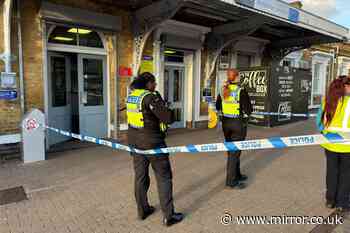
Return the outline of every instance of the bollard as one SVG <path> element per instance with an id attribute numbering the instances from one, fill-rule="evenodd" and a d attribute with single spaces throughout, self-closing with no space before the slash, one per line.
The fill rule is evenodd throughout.
<path id="1" fill-rule="evenodd" d="M 37 109 L 33 109 L 25 115 L 22 121 L 22 144 L 23 142 L 22 151 L 22 158 L 24 163 L 36 162 L 45 160 L 45 127 L 44 129 L 45 121 L 45 115 L 41 111 Z"/>

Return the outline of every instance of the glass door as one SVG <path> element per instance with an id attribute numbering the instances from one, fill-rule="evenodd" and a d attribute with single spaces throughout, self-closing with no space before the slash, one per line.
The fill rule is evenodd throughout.
<path id="1" fill-rule="evenodd" d="M 63 53 L 48 52 L 48 91 L 49 95 L 48 122 L 49 126 L 60 129 L 64 130 L 71 131 L 71 116 L 72 118 L 71 109 L 70 93 L 71 87 L 70 64 L 70 58 Z M 47 145 L 50 146 L 65 141 L 70 139 L 65 136 L 60 135 L 54 132 L 48 131 L 48 136 Z"/>
<path id="2" fill-rule="evenodd" d="M 79 126 L 81 134 L 102 138 L 107 137 L 107 97 L 106 63 L 104 57 L 100 56 L 78 54 L 78 72 L 79 106 Z"/>
<path id="3" fill-rule="evenodd" d="M 164 74 L 165 82 L 165 89 L 164 91 L 165 101 L 169 103 L 171 107 L 175 112 L 175 122 L 171 126 L 171 128 L 185 128 L 184 111 L 184 67 L 166 66 L 165 69 L 165 76 Z"/>

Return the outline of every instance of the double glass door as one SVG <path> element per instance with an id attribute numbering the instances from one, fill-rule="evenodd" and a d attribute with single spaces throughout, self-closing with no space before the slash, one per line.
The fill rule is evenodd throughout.
<path id="1" fill-rule="evenodd" d="M 184 74 L 185 72 L 184 67 L 167 66 L 165 67 L 164 84 L 164 96 L 165 100 L 171 107 L 175 112 L 175 122 L 171 126 L 171 128 L 185 128 L 184 111 Z"/>
<path id="2" fill-rule="evenodd" d="M 49 126 L 64 130 L 70 131 L 78 129 L 76 133 L 103 138 L 107 136 L 107 90 L 106 67 L 105 57 L 92 55 L 62 53 L 50 52 L 48 55 L 48 105 L 48 122 Z M 48 132 L 48 146 L 68 140 L 70 139 L 52 132 Z M 73 126 L 76 119 L 78 127 Z"/>

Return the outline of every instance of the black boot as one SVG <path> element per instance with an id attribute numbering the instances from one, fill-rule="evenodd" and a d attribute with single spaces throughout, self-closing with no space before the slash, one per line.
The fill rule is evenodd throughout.
<path id="1" fill-rule="evenodd" d="M 231 183 L 233 184 L 227 185 L 226 186 L 232 189 L 236 189 L 238 190 L 246 188 L 246 184 L 239 181 L 240 180 L 236 180 Z"/>
<path id="2" fill-rule="evenodd" d="M 163 224 L 168 227 L 173 225 L 182 221 L 184 216 L 183 215 L 182 213 L 174 213 L 171 217 L 167 218 L 164 218 L 163 220 Z"/>
<path id="3" fill-rule="evenodd" d="M 139 215 L 139 219 L 142 220 L 144 220 L 148 217 L 154 213 L 155 209 L 153 206 L 150 206 L 148 210 L 144 212 L 144 213 L 143 215 Z"/>
<path id="4" fill-rule="evenodd" d="M 335 207 L 335 203 L 331 201 L 327 200 L 326 203 L 326 205 L 325 206 L 330 209 L 334 209 Z"/>

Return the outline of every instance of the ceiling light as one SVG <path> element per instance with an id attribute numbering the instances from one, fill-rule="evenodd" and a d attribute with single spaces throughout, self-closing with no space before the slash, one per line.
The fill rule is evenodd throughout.
<path id="1" fill-rule="evenodd" d="M 73 33 L 84 34 L 88 34 L 92 32 L 91 30 L 76 28 L 72 28 L 68 30 L 68 32 Z"/>
<path id="2" fill-rule="evenodd" d="M 168 54 L 175 54 L 176 52 L 177 51 L 169 50 L 165 50 L 165 52 L 163 53 Z"/>
<path id="3" fill-rule="evenodd" d="M 75 39 L 71 38 L 59 36 L 57 36 L 53 38 L 54 40 L 65 41 L 72 41 Z"/>

